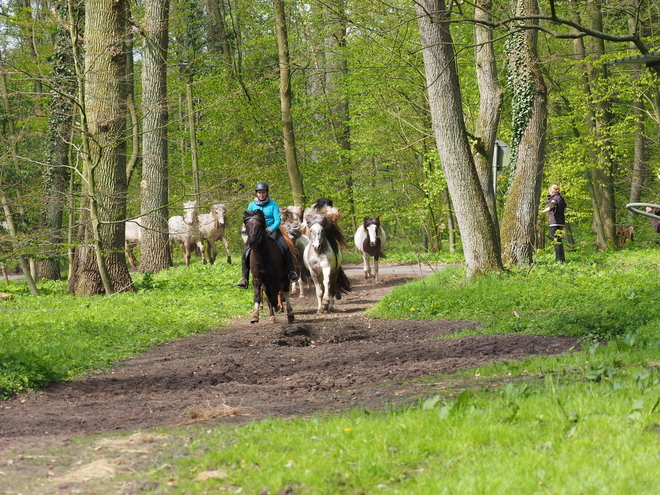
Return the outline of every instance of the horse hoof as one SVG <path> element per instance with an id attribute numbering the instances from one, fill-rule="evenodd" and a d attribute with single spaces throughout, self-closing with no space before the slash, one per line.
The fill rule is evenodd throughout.
<path id="1" fill-rule="evenodd" d="M 293 314 L 287 316 L 288 323 L 293 323 L 295 320 L 295 318 Z"/>
<path id="2" fill-rule="evenodd" d="M 254 317 L 249 321 L 254 324 L 254 323 L 258 323 L 259 322 L 259 318 L 258 317 Z"/>
<path id="3" fill-rule="evenodd" d="M 228 257 L 227 260 L 227 264 L 231 264 L 230 265 L 232 264 L 231 257 Z"/>

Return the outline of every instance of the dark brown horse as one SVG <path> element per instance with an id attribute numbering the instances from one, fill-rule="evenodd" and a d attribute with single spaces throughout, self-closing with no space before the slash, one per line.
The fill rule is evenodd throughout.
<path id="1" fill-rule="evenodd" d="M 259 310 L 262 300 L 262 289 L 266 296 L 271 320 L 275 322 L 275 310 L 278 304 L 278 295 L 281 291 L 285 301 L 288 323 L 295 321 L 289 298 L 290 284 L 283 254 L 276 240 L 272 239 L 266 232 L 266 220 L 261 210 L 254 211 L 245 211 L 243 217 L 247 238 L 247 243 L 250 247 L 249 264 L 253 280 L 254 294 L 254 309 L 251 322 L 256 324 L 259 320 Z"/>

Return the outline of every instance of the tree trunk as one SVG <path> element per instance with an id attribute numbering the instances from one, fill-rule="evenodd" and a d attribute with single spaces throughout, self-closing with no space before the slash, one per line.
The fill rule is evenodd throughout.
<path id="1" fill-rule="evenodd" d="M 274 0 L 274 6 L 276 23 L 280 79 L 280 96 L 283 132 L 286 165 L 291 186 L 294 204 L 299 207 L 305 205 L 305 198 L 302 175 L 298 167 L 294 129 L 291 107 L 292 96 L 290 79 L 291 75 L 289 56 L 288 39 L 285 12 L 284 0 Z"/>
<path id="2" fill-rule="evenodd" d="M 17 234 L 9 201 L 3 189 L 0 188 L 0 203 L 2 206 L 5 216 L 9 233 L 13 239 L 17 239 Z M 18 253 L 17 259 L 24 277 L 32 295 L 39 295 L 39 292 L 30 270 L 28 260 L 22 253 Z"/>
<path id="3" fill-rule="evenodd" d="M 233 68 L 231 44 L 225 23 L 225 13 L 224 0 L 206 0 L 207 11 L 209 15 L 207 25 L 207 29 L 212 48 L 221 52 L 229 67 Z"/>
<path id="4" fill-rule="evenodd" d="M 474 135 L 478 139 L 471 148 L 482 189 L 497 231 L 498 225 L 496 198 L 494 187 L 493 157 L 503 99 L 503 92 L 499 84 L 493 44 L 493 31 L 488 23 L 492 23 L 492 16 L 491 12 L 492 4 L 490 0 L 477 0 L 475 8 L 475 20 L 483 23 L 476 22 L 474 27 L 476 72 L 480 96 L 480 106 Z"/>
<path id="5" fill-rule="evenodd" d="M 139 162 L 140 156 L 140 141 L 139 137 L 140 133 L 140 129 L 135 100 L 135 78 L 134 69 L 133 50 L 134 42 L 133 33 L 129 32 L 126 36 L 126 60 L 127 64 L 126 69 L 126 91 L 127 107 L 130 119 L 129 126 L 129 132 L 131 143 L 130 154 L 126 168 L 126 176 L 127 188 L 130 184 L 132 176 Z"/>
<path id="6" fill-rule="evenodd" d="M 592 197 L 592 203 L 599 211 L 594 213 L 594 221 L 597 233 L 597 243 L 600 250 L 605 250 L 608 243 L 616 244 L 616 211 L 614 199 L 614 185 L 613 181 L 614 167 L 611 158 L 611 144 L 609 134 L 609 129 L 611 117 L 611 110 L 609 102 L 601 97 L 608 83 L 608 76 L 606 66 L 602 63 L 597 61 L 593 63 L 587 62 L 585 66 L 586 85 L 585 92 L 595 111 L 587 117 L 586 125 L 590 129 L 592 145 L 589 150 L 591 159 L 595 165 L 591 170 L 590 174 Z M 586 5 L 587 24 L 593 29 L 602 30 L 602 16 L 598 2 L 594 0 L 587 0 Z M 605 53 L 604 40 L 589 36 L 586 43 L 586 49 L 592 58 Z"/>
<path id="7" fill-rule="evenodd" d="M 513 86 L 515 121 L 521 123 L 514 130 L 515 161 L 513 165 L 513 174 L 507 197 L 501 235 L 503 262 L 508 265 L 522 265 L 531 263 L 536 242 L 535 228 L 539 203 L 544 161 L 547 120 L 547 91 L 537 54 L 537 30 L 527 30 L 522 33 L 513 34 L 509 52 L 510 79 Z M 520 0 L 517 8 L 517 14 L 525 13 L 532 16 L 538 13 L 536 0 Z M 513 41 L 517 36 L 520 43 Z"/>
<path id="8" fill-rule="evenodd" d="M 198 150 L 196 118 L 193 95 L 193 78 L 192 74 L 188 74 L 189 79 L 186 84 L 186 93 L 188 120 L 188 124 L 190 140 L 191 166 L 193 181 L 193 190 L 194 198 L 198 205 L 201 204 L 199 177 Z"/>
<path id="9" fill-rule="evenodd" d="M 75 95 L 75 75 L 69 37 L 63 27 L 59 27 L 55 35 L 55 45 L 56 53 L 53 69 L 54 78 L 52 83 L 56 88 L 51 99 L 49 125 L 46 146 L 47 167 L 45 173 L 44 189 L 45 195 L 43 218 L 49 232 L 49 243 L 55 250 L 61 248 L 63 240 L 62 223 L 64 210 L 66 206 L 70 149 L 69 143 L 73 126 L 74 105 L 71 98 Z M 55 253 L 40 262 L 39 276 L 51 280 L 59 280 L 61 275 L 60 258 Z M 58 4 L 57 9 L 59 15 L 64 19 L 68 19 L 68 10 L 65 4 Z"/>
<path id="10" fill-rule="evenodd" d="M 498 236 L 484 196 L 468 142 L 462 106 L 453 42 L 449 29 L 450 15 L 445 6 L 444 0 L 422 0 L 416 4 L 426 76 L 432 122 L 436 143 L 462 238 L 467 274 L 471 275 L 502 269 Z"/>
<path id="11" fill-rule="evenodd" d="M 648 166 L 646 149 L 647 145 L 645 133 L 645 111 L 644 98 L 639 90 L 639 95 L 636 99 L 633 108 L 635 120 L 634 162 L 631 180 L 629 199 L 628 203 L 641 202 L 642 190 L 644 181 L 648 175 Z M 643 68 L 641 65 L 635 65 L 633 68 L 634 80 L 638 84 Z M 636 19 L 631 16 L 628 20 L 629 32 L 633 33 L 637 32 Z M 634 215 L 631 211 L 627 211 L 626 219 L 626 223 L 630 224 Z M 634 7 L 635 2 L 631 1 L 632 6 Z M 630 48 L 635 49 L 632 43 Z"/>
<path id="12" fill-rule="evenodd" d="M 331 34 L 328 41 L 325 55 L 326 65 L 329 69 L 325 71 L 325 96 L 329 104 L 330 124 L 336 151 L 335 154 L 336 170 L 341 173 L 343 180 L 337 183 L 337 187 L 344 188 L 346 192 L 346 200 L 349 206 L 348 217 L 351 221 L 353 231 L 357 230 L 358 224 L 355 214 L 355 200 L 353 192 L 353 167 L 350 155 L 351 145 L 351 134 L 349 106 L 349 98 L 347 89 L 348 61 L 346 55 L 346 41 L 348 20 L 346 14 L 347 9 L 345 0 L 333 0 L 329 9 L 326 7 L 326 17 L 330 26 Z"/>
<path id="13" fill-rule="evenodd" d="M 126 215 L 126 160 L 125 129 L 126 101 L 124 92 L 125 62 L 124 41 L 126 22 L 126 4 L 124 0 L 91 0 L 86 3 L 85 38 L 85 81 L 81 105 L 84 110 L 84 126 L 86 147 L 84 161 L 84 191 L 89 209 L 90 227 L 86 231 L 74 258 L 75 274 L 69 285 L 69 291 L 81 296 L 85 296 L 133 289 L 124 254 L 124 219 Z"/>
<path id="14" fill-rule="evenodd" d="M 140 184 L 142 218 L 141 222 L 142 256 L 140 263 L 140 272 L 156 272 L 169 268 L 170 260 L 168 226 L 168 136 L 167 132 L 168 118 L 167 93 L 167 64 L 168 40 L 169 0 L 148 0 L 145 5 L 145 17 L 143 21 L 145 39 L 143 53 L 142 82 L 143 92 L 142 100 L 143 114 L 143 161 L 142 180 Z"/>

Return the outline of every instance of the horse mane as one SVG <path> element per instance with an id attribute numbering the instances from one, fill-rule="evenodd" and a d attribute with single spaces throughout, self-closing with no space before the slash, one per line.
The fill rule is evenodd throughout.
<path id="1" fill-rule="evenodd" d="M 365 230 L 368 226 L 372 225 L 376 225 L 378 227 L 380 227 L 381 226 L 379 217 L 364 217 L 363 224 Z"/>
<path id="2" fill-rule="evenodd" d="M 288 222 L 280 226 L 280 228 L 284 227 L 284 233 L 289 237 L 294 240 L 300 238 L 302 235 L 302 228 L 300 223 L 296 222 Z"/>
<path id="3" fill-rule="evenodd" d="M 256 217 L 256 220 L 260 222 L 262 224 L 262 228 L 266 229 L 265 228 L 266 222 L 265 217 L 262 210 L 257 209 L 252 211 L 246 210 L 243 215 L 244 223 L 245 224 L 248 220 Z"/>
<path id="4" fill-rule="evenodd" d="M 346 240 L 342 231 L 338 224 L 330 215 L 321 213 L 311 213 L 304 218 L 309 226 L 317 223 L 321 225 L 325 231 L 326 237 L 332 249 L 336 252 L 343 248 L 345 249 L 347 246 Z"/>
<path id="5" fill-rule="evenodd" d="M 280 225 L 279 229 L 289 249 L 294 257 L 298 254 L 298 250 L 295 246 L 293 242 L 287 233 L 287 229 L 284 225 Z"/>
<path id="6" fill-rule="evenodd" d="M 320 199 L 313 205 L 305 210 L 304 217 L 306 220 L 308 216 L 318 214 L 325 216 L 333 223 L 338 223 L 340 217 L 340 213 L 338 208 L 332 206 L 332 201 Z M 327 201 L 331 204 L 324 203 L 324 201 Z M 309 221 L 306 222 L 309 224 Z"/>
<path id="7" fill-rule="evenodd" d="M 298 206 L 287 206 L 285 207 L 280 207 L 281 222 L 284 224 L 291 222 L 300 222 L 303 212 L 302 208 Z"/>

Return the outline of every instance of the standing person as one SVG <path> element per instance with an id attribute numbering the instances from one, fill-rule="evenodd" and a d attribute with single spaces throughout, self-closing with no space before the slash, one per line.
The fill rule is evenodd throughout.
<path id="1" fill-rule="evenodd" d="M 548 207 L 543 210 L 539 210 L 539 213 L 549 213 L 549 222 L 550 236 L 553 240 L 553 244 L 557 262 L 565 262 L 564 250 L 562 241 L 564 234 L 566 202 L 560 193 L 560 186 L 554 184 L 549 187 L 548 202 Z"/>
<path id="2" fill-rule="evenodd" d="M 660 233 L 660 220 L 654 218 L 648 217 L 651 224 L 653 228 L 656 233 Z M 655 209 L 650 207 L 646 207 L 645 210 L 647 213 L 651 213 L 657 216 L 660 216 L 660 208 Z M 655 205 L 656 203 L 655 201 L 651 201 L 650 203 Z M 655 243 L 658 243 L 657 239 Z"/>
<path id="3" fill-rule="evenodd" d="M 275 201 L 269 198 L 269 187 L 267 183 L 263 182 L 258 182 L 255 187 L 256 198 L 248 205 L 247 211 L 262 210 L 266 221 L 266 232 L 273 240 L 277 241 L 285 257 L 286 265 L 289 272 L 289 280 L 295 283 L 298 279 L 294 266 L 292 254 L 279 228 L 281 221 L 279 206 Z M 248 289 L 249 271 L 249 261 L 250 247 L 246 245 L 243 252 L 242 259 L 242 280 L 237 284 L 237 288 Z"/>

